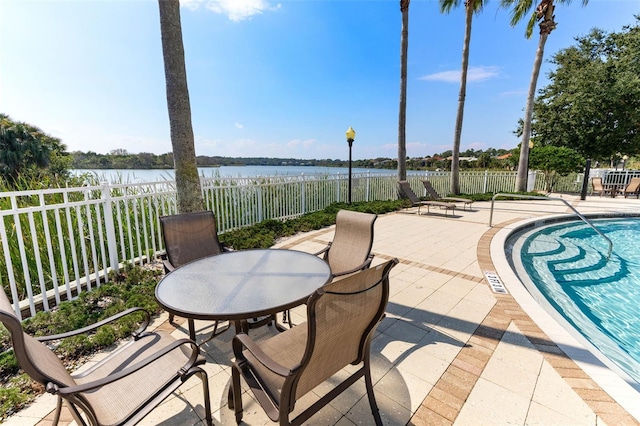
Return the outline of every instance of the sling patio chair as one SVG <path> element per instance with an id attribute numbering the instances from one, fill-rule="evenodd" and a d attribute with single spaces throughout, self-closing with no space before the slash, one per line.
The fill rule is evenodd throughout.
<path id="1" fill-rule="evenodd" d="M 212 211 L 203 211 L 164 216 L 159 217 L 166 254 L 162 257 L 166 274 L 187 263 L 203 258 L 221 254 L 228 250 L 219 242 L 215 216 Z M 218 330 L 218 321 L 216 321 L 212 332 L 205 342 L 224 332 L 229 328 L 229 323 Z M 195 335 L 195 324 L 193 319 L 188 319 L 188 325 L 191 335 Z M 169 312 L 169 321 L 173 323 L 174 315 Z"/>
<path id="2" fill-rule="evenodd" d="M 465 210 L 468 205 L 471 211 L 471 205 L 473 202 L 473 200 L 467 198 L 455 197 L 441 197 L 433 187 L 429 180 L 423 180 L 422 182 L 425 189 L 428 197 L 434 201 L 453 202 L 463 203 L 463 210 Z"/>
<path id="3" fill-rule="evenodd" d="M 0 293 L 0 320 L 10 333 L 14 352 L 20 366 L 31 378 L 45 387 L 46 391 L 58 396 L 53 425 L 58 425 L 63 403 L 68 407 L 77 425 L 133 425 L 141 420 L 192 376 L 198 376 L 202 382 L 206 421 L 209 426 L 212 422 L 207 372 L 201 367 L 205 362 L 195 342 L 187 339 L 176 339 L 164 332 L 145 332 L 150 319 L 149 313 L 140 308 L 131 308 L 91 326 L 62 334 L 34 338 L 26 333 L 3 289 Z M 89 332 L 125 316 L 139 312 L 145 313 L 143 324 L 133 334 L 133 339 L 84 372 L 75 374 L 69 373 L 57 355 L 44 342 Z"/>
<path id="4" fill-rule="evenodd" d="M 630 181 L 628 185 L 621 191 L 620 191 L 624 196 L 626 198 L 630 195 L 636 194 L 636 198 L 640 198 L 640 177 L 633 177 Z"/>
<path id="5" fill-rule="evenodd" d="M 335 280 L 369 267 L 374 257 L 371 251 L 374 239 L 374 224 L 378 215 L 346 210 L 340 210 L 336 216 L 336 223 L 334 237 L 323 249 L 313 254 L 317 256 L 321 255 L 328 264 L 331 270 L 331 279 Z M 290 311 L 285 311 L 283 315 L 283 321 L 291 327 L 293 326 L 291 318 Z"/>
<path id="6" fill-rule="evenodd" d="M 378 215 L 346 210 L 340 210 L 337 214 L 334 238 L 328 245 L 314 255 L 323 255 L 323 259 L 328 263 L 331 269 L 332 278 L 350 274 L 369 267 L 374 256 L 371 252 L 374 239 L 374 224 Z"/>
<path id="7" fill-rule="evenodd" d="M 447 216 L 448 211 L 452 209 L 452 215 L 455 209 L 455 204 L 446 202 L 434 201 L 430 201 L 420 200 L 420 199 L 411 188 L 408 181 L 399 181 L 398 186 L 399 192 L 401 197 L 408 199 L 411 203 L 411 207 L 418 207 L 417 214 L 420 215 L 420 209 L 423 205 L 427 207 L 427 213 L 429 213 L 429 206 L 440 207 L 441 209 L 445 209 L 445 216 Z"/>
<path id="8" fill-rule="evenodd" d="M 602 178 L 600 177 L 593 177 L 591 181 L 592 185 L 593 191 L 594 192 L 601 196 L 605 194 L 611 194 L 611 190 L 605 189 Z"/>
<path id="9" fill-rule="evenodd" d="M 182 265 L 205 257 L 219 255 L 232 250 L 219 243 L 215 216 L 212 211 L 202 211 L 160 217 L 160 221 L 166 253 L 165 259 L 163 259 L 164 266 L 167 273 Z M 247 320 L 247 325 L 251 330 L 275 322 L 275 316 L 269 316 Z M 219 329 L 219 322 L 215 320 L 213 330 L 209 336 L 199 343 L 201 345 L 228 330 L 230 326 L 229 322 Z M 191 335 L 195 335 L 195 324 L 193 319 L 188 319 L 188 324 Z M 169 313 L 169 322 L 173 321 L 174 315 Z M 216 271 L 211 271 L 213 276 Z M 212 286 L 214 281 L 212 278 Z"/>
<path id="10" fill-rule="evenodd" d="M 399 262 L 396 258 L 385 263 L 353 274 L 319 288 L 307 301 L 307 322 L 257 343 L 245 334 L 237 334 L 232 342 L 235 359 L 232 368 L 232 380 L 228 400 L 229 408 L 235 411 L 236 422 L 240 423 L 243 416 L 241 375 L 255 397 L 271 420 L 282 425 L 302 425 L 322 408 L 364 376 L 369 403 L 376 425 L 382 424 L 374 393 L 371 372 L 370 345 L 375 330 L 385 311 L 389 294 L 389 272 Z M 355 372 L 291 420 L 290 415 L 299 399 L 346 367 L 353 371 L 351 366 L 360 366 Z"/>

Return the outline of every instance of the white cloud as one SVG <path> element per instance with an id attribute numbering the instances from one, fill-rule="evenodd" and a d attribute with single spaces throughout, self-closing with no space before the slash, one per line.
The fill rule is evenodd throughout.
<path id="1" fill-rule="evenodd" d="M 235 122 L 234 125 L 237 129 L 243 129 L 244 127 L 241 123 Z"/>
<path id="2" fill-rule="evenodd" d="M 522 90 L 505 91 L 500 93 L 499 96 L 523 96 L 527 94 L 528 93 L 527 89 L 520 89 Z"/>
<path id="3" fill-rule="evenodd" d="M 500 68 L 496 66 L 481 66 L 477 67 L 469 67 L 467 74 L 467 82 L 478 82 L 487 80 L 496 77 L 500 74 Z M 418 79 L 420 80 L 435 81 L 454 83 L 460 82 L 460 70 L 451 70 L 426 75 Z"/>
<path id="4" fill-rule="evenodd" d="M 251 18 L 252 16 L 261 14 L 265 11 L 276 11 L 281 8 L 281 3 L 273 6 L 266 0 L 181 0 L 181 5 L 191 10 L 197 10 L 204 3 L 204 7 L 215 13 L 226 15 L 231 21 L 236 22 Z"/>
<path id="5" fill-rule="evenodd" d="M 299 147 L 308 148 L 312 146 L 316 141 L 315 139 L 311 139 L 305 140 L 296 139 L 290 141 L 285 145 L 290 148 L 294 148 Z"/>

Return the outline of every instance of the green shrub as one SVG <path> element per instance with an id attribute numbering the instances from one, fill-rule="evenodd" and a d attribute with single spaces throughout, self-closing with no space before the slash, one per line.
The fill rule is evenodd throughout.
<path id="1" fill-rule="evenodd" d="M 117 337 L 116 331 L 114 327 L 110 325 L 104 325 L 98 329 L 93 338 L 93 345 L 96 347 L 106 347 L 112 345 L 116 340 L 116 335 Z"/>
<path id="2" fill-rule="evenodd" d="M 10 415 L 20 410 L 38 394 L 42 392 L 42 387 L 34 382 L 25 374 L 21 374 L 10 379 L 6 387 L 0 387 L 0 420 L 4 420 Z"/>

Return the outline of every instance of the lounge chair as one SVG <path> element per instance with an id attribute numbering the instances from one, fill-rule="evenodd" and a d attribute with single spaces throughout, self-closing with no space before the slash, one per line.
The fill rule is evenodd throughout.
<path id="1" fill-rule="evenodd" d="M 624 196 L 626 198 L 630 195 L 636 194 L 636 198 L 640 198 L 640 177 L 633 177 L 630 181 L 629 183 L 621 192 Z"/>
<path id="2" fill-rule="evenodd" d="M 0 289 L 0 320 L 9 331 L 15 355 L 20 366 L 32 379 L 44 386 L 47 392 L 56 395 L 58 399 L 52 423 L 58 425 L 63 403 L 68 407 L 77 425 L 111 425 L 134 424 L 141 420 L 192 376 L 198 376 L 202 380 L 205 413 L 207 425 L 212 425 L 210 399 L 207 374 L 201 366 L 206 362 L 195 342 L 187 339 L 176 339 L 164 332 L 150 332 L 144 331 L 150 320 L 149 314 L 141 308 L 131 308 L 91 326 L 62 334 L 34 338 L 23 331 L 22 325 L 4 291 Z M 133 333 L 133 339 L 82 373 L 70 374 L 56 354 L 44 342 L 87 333 L 127 315 L 141 312 L 145 314 L 141 327 Z"/>
<path id="3" fill-rule="evenodd" d="M 382 424 L 373 389 L 370 364 L 370 347 L 374 332 L 386 308 L 389 294 L 389 271 L 399 262 L 396 258 L 383 264 L 352 274 L 341 280 L 326 285 L 316 291 L 307 301 L 307 322 L 262 341 L 255 342 L 247 334 L 238 334 L 233 341 L 234 362 L 232 368 L 232 381 L 229 391 L 228 406 L 235 411 L 236 422 L 240 423 L 243 416 L 241 376 L 271 420 L 281 425 L 314 423 L 308 420 L 322 408 L 364 376 L 368 400 L 376 425 Z M 331 378 L 330 391 L 318 399 L 313 394 L 306 396 L 305 409 L 293 419 L 289 418 L 298 400 L 313 390 L 322 391 L 318 386 Z M 349 376 L 336 385 L 337 376 L 333 375 L 342 370 Z"/>
<path id="4" fill-rule="evenodd" d="M 427 207 L 427 213 L 429 213 L 429 207 L 433 206 L 436 207 L 440 207 L 441 209 L 445 209 L 445 216 L 447 216 L 448 211 L 452 209 L 452 215 L 455 209 L 455 204 L 446 202 L 432 201 L 428 201 L 420 200 L 416 194 L 413 191 L 407 181 L 398 181 L 400 195 L 404 198 L 408 199 L 411 203 L 411 207 L 418 207 L 417 215 L 421 214 L 420 213 L 420 209 L 423 205 Z"/>
<path id="5" fill-rule="evenodd" d="M 212 211 L 195 212 L 164 216 L 159 217 L 166 254 L 163 258 L 165 272 L 169 273 L 176 268 L 193 261 L 210 256 L 218 255 L 228 250 L 220 243 L 217 234 L 216 220 Z M 214 329 L 207 341 L 230 328 L 228 324 L 219 330 L 217 320 L 214 324 Z M 191 335 L 195 336 L 195 329 L 194 320 L 188 319 L 188 325 Z M 174 315 L 169 313 L 169 321 L 173 323 Z"/>
<path id="6" fill-rule="evenodd" d="M 423 180 L 422 182 L 425 189 L 428 197 L 434 201 L 455 202 L 463 203 L 463 210 L 466 210 L 467 205 L 471 210 L 471 205 L 473 202 L 473 200 L 465 198 L 455 197 L 441 197 L 433 187 L 429 180 Z"/>
<path id="7" fill-rule="evenodd" d="M 600 177 L 593 177 L 591 181 L 593 190 L 593 192 L 597 193 L 600 196 L 607 194 L 611 195 L 612 193 L 611 189 L 605 189 L 602 178 Z"/>

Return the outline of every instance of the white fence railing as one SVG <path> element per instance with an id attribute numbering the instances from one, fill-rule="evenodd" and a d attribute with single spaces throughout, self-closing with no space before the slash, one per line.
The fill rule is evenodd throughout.
<path id="1" fill-rule="evenodd" d="M 124 262 L 141 263 L 164 250 L 158 216 L 177 213 L 174 181 L 143 183 L 103 184 L 96 186 L 0 193 L 0 284 L 9 292 L 17 313 L 25 317 L 33 316 L 39 310 L 48 310 L 65 299 L 70 299 L 107 281 L 109 271 L 118 269 Z M 348 175 L 343 173 L 334 175 L 282 176 L 251 178 L 202 178 L 202 189 L 207 209 L 214 211 L 220 233 L 271 219 L 284 220 L 322 209 L 335 202 L 346 202 L 348 194 Z M 387 173 L 372 173 L 354 174 L 352 178 L 352 202 L 397 199 L 397 178 L 394 170 Z M 461 172 L 460 177 L 461 192 L 465 194 L 512 191 L 515 185 L 516 172 Z M 424 195 L 421 179 L 429 178 L 440 195 L 447 195 L 449 186 L 449 172 L 409 173 L 408 180 L 416 193 Z M 531 173 L 529 189 L 543 189 L 544 179 L 541 174 Z M 568 191 L 576 191 L 574 183 L 582 177 L 574 175 L 566 178 Z"/>

